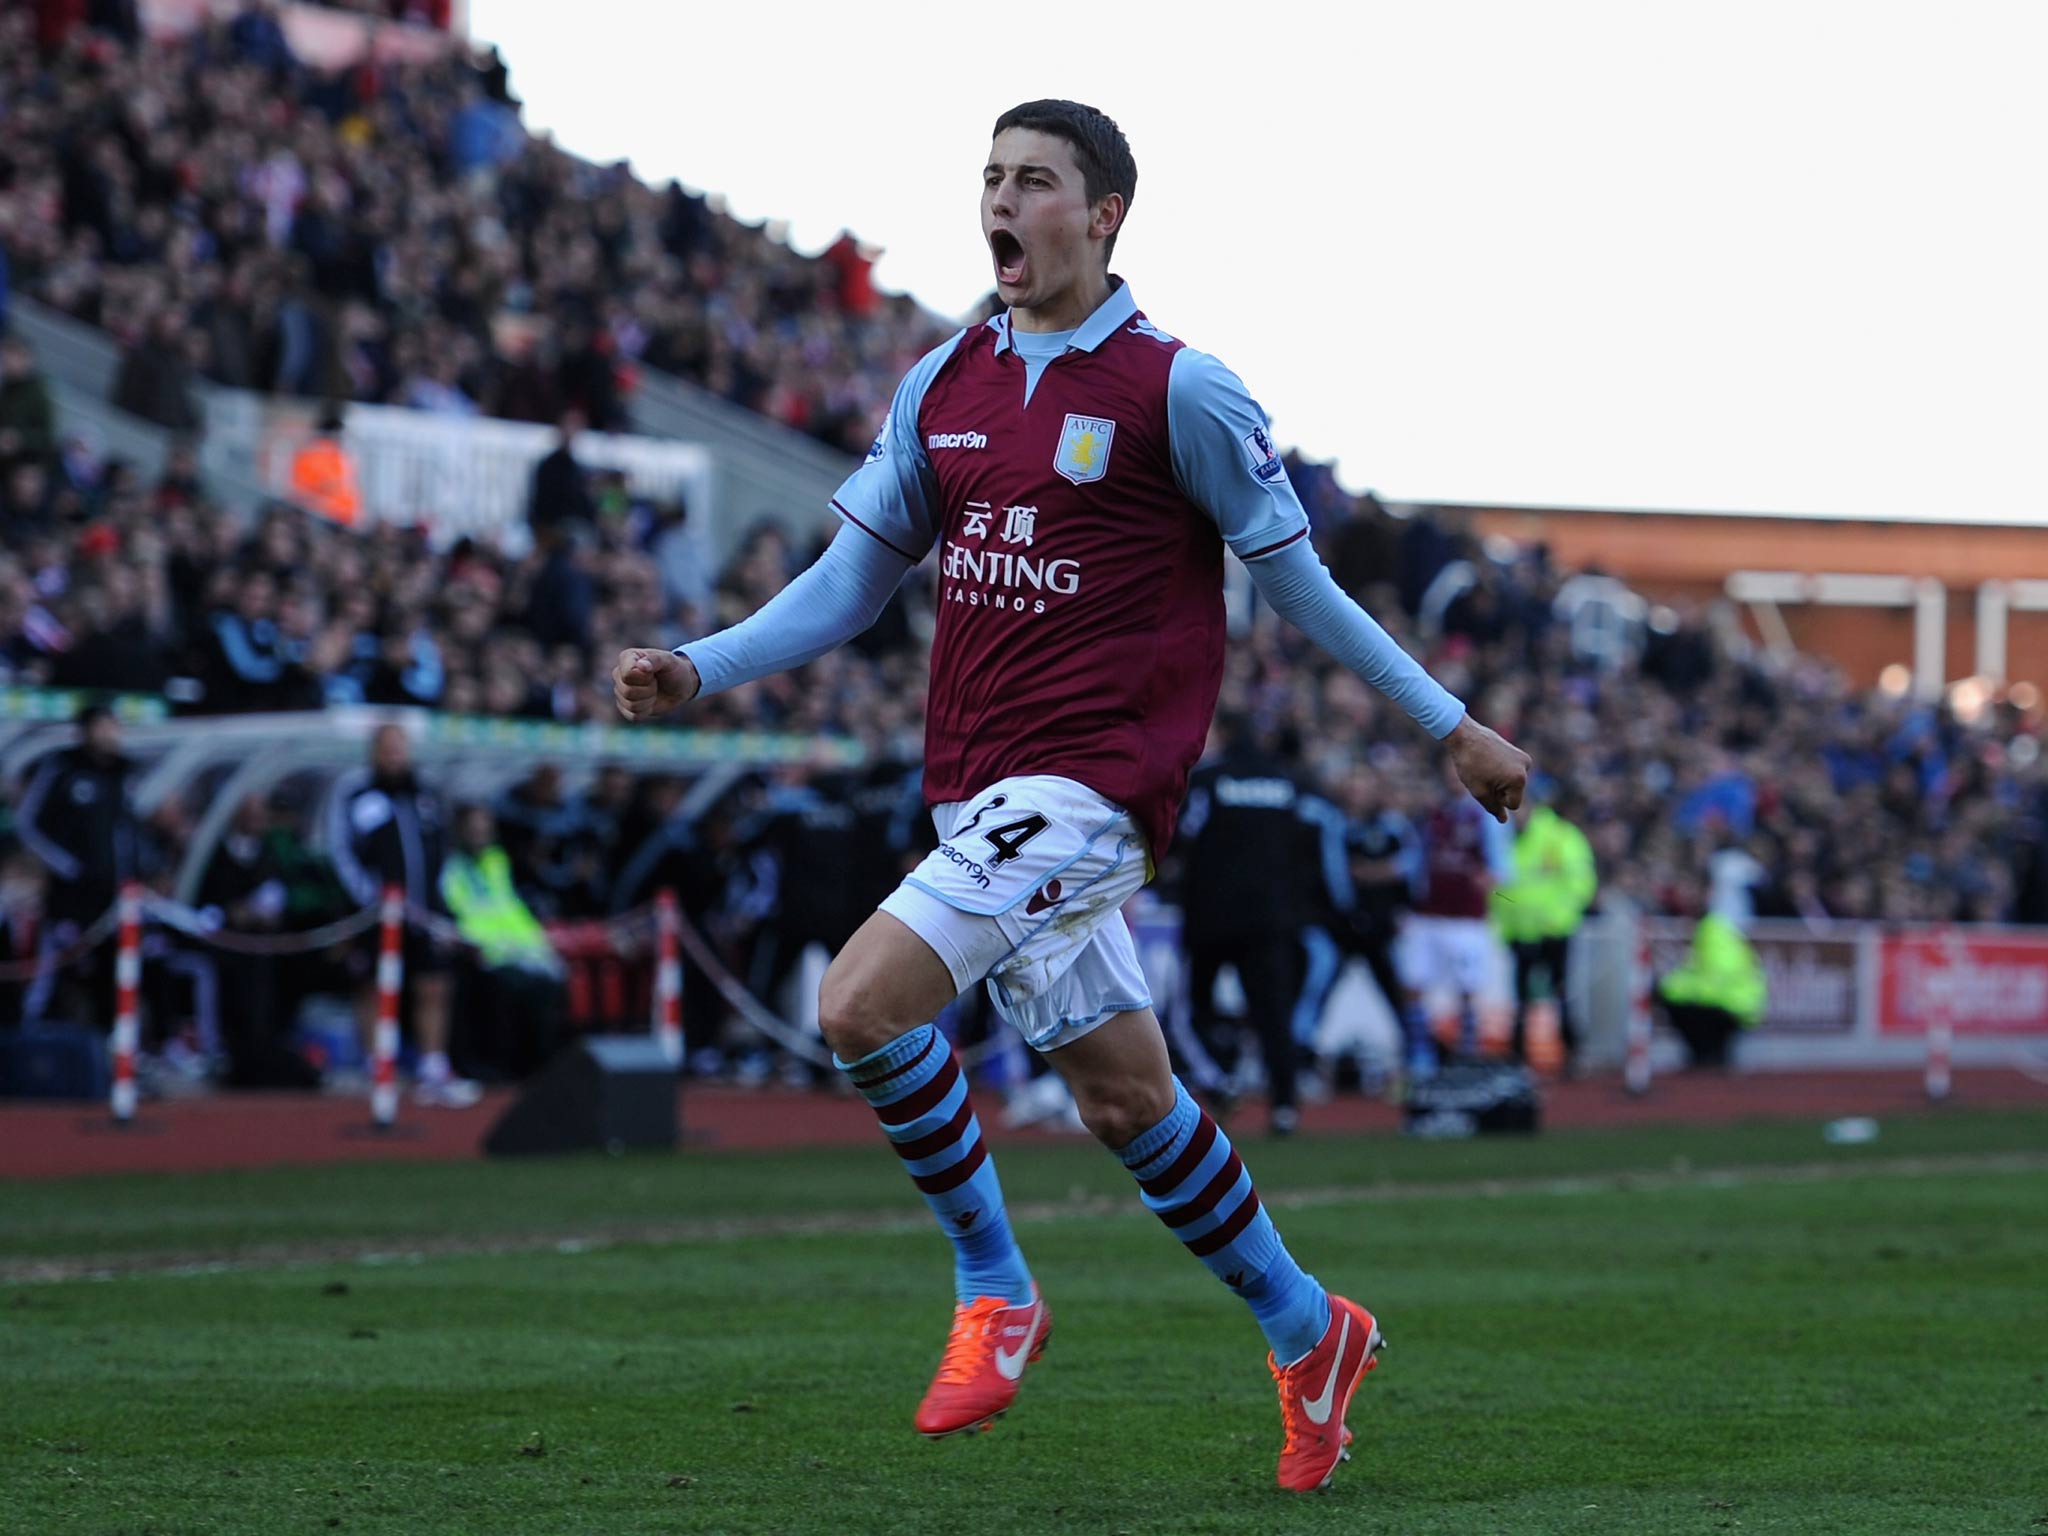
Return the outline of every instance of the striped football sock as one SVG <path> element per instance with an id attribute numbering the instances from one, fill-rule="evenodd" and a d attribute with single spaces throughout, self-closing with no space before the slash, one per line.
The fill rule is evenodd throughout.
<path id="1" fill-rule="evenodd" d="M 852 1063 L 833 1058 L 873 1108 L 887 1136 L 956 1249 L 956 1293 L 962 1303 L 983 1296 L 999 1296 L 1016 1305 L 1032 1301 L 1032 1281 L 1008 1222 L 997 1172 L 968 1097 L 966 1081 L 943 1033 L 928 1023 Z"/>
<path id="2" fill-rule="evenodd" d="M 1217 1277 L 1249 1304 L 1278 1361 L 1287 1365 L 1307 1355 L 1320 1341 L 1330 1322 L 1329 1302 L 1323 1287 L 1293 1260 L 1260 1202 L 1248 1173 L 1226 1135 L 1175 1080 L 1175 1106 L 1164 1119 L 1117 1153 L 1140 1183 L 1143 1201 Z"/>

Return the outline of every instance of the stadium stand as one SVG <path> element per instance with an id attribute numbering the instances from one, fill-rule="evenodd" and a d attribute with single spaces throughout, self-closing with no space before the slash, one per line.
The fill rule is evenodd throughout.
<path id="1" fill-rule="evenodd" d="M 850 235 L 813 261 L 674 184 L 649 189 L 620 167 L 587 166 L 523 129 L 496 56 L 316 69 L 299 63 L 261 7 L 203 29 L 181 48 L 79 24 L 36 43 L 35 8 L 16 2 L 0 14 L 0 80 L 14 108 L 0 119 L 0 224 L 19 288 L 114 335 L 126 349 L 121 398 L 148 419 L 179 428 L 190 423 L 183 383 L 193 373 L 232 387 L 549 423 L 574 406 L 595 431 L 620 429 L 638 368 L 659 368 L 851 453 L 864 449 L 894 379 L 945 332 L 911 300 L 879 294 Z"/>

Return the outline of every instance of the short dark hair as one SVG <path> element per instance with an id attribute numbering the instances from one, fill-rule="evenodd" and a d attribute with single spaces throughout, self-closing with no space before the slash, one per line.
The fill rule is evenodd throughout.
<path id="1" fill-rule="evenodd" d="M 1113 192 L 1123 198 L 1126 218 L 1134 197 L 1138 171 L 1128 143 L 1115 121 L 1094 107 L 1064 99 L 1040 99 L 1013 107 L 997 118 L 991 137 L 1016 127 L 1059 137 L 1070 144 L 1083 175 L 1086 196 L 1091 206 Z M 1106 241 L 1105 260 L 1112 256 L 1122 219 Z"/>

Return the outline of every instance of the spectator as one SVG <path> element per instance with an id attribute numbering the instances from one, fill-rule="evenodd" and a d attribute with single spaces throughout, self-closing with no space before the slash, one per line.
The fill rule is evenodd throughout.
<path id="1" fill-rule="evenodd" d="M 142 337 L 124 353 L 113 396 L 115 406 L 156 425 L 180 432 L 196 431 L 202 422 L 191 395 L 191 378 L 184 327 L 177 315 L 165 311 L 149 321 Z"/>
<path id="2" fill-rule="evenodd" d="M 0 339 L 0 477 L 4 477 L 14 463 L 23 460 L 42 462 L 52 458 L 56 445 L 54 413 L 48 390 L 36 369 L 33 355 L 23 340 L 9 336 Z"/>
<path id="3" fill-rule="evenodd" d="M 283 970 L 307 965 L 309 957 L 253 955 L 220 948 L 213 955 L 219 982 L 219 1035 L 226 1059 L 222 1080 L 228 1087 L 313 1089 L 319 1087 L 320 1074 L 288 1045 L 291 1014 L 284 1009 Z M 275 935 L 285 928 L 291 892 L 269 836 L 271 812 L 268 803 L 253 795 L 236 808 L 231 826 L 203 868 L 196 900 L 204 922 L 240 933 Z"/>
<path id="4" fill-rule="evenodd" d="M 835 241 L 823 254 L 821 259 L 835 270 L 837 279 L 834 296 L 839 307 L 848 314 L 863 319 L 871 318 L 879 305 L 872 279 L 872 266 L 881 253 L 862 245 L 850 229 L 842 229 Z"/>
<path id="5" fill-rule="evenodd" d="M 572 408 L 560 416 L 557 446 L 535 466 L 529 500 L 528 523 L 537 544 L 544 531 L 561 531 L 571 535 L 594 525 L 595 511 L 584 470 L 573 455 L 574 439 L 584 430 L 585 418 L 580 409 Z"/>
<path id="6" fill-rule="evenodd" d="M 343 441 L 344 421 L 340 408 L 330 405 L 324 410 L 315 433 L 295 453 L 291 469 L 291 486 L 297 504 L 342 527 L 354 527 L 362 507 L 354 462 Z"/>
<path id="7" fill-rule="evenodd" d="M 1767 1001 L 1767 984 L 1761 963 L 1739 927 L 1725 916 L 1710 910 L 1698 920 L 1685 964 L 1658 980 L 1654 994 L 1667 1023 L 1686 1041 L 1692 1066 L 1726 1070 L 1732 1041 L 1739 1032 L 1756 1027 L 1762 1021 Z"/>
<path id="8" fill-rule="evenodd" d="M 1402 960 L 1428 1014 L 1430 1030 L 1438 1044 L 1468 1057 L 1507 1040 L 1511 1035 L 1513 1012 L 1502 946 L 1487 921 L 1491 891 L 1513 877 L 1513 833 L 1495 821 L 1464 789 L 1447 758 L 1436 768 L 1441 791 L 1430 797 L 1420 828 L 1422 876 L 1413 914 L 1404 933 Z M 1426 1044 L 1411 1040 L 1411 1073 L 1426 1076 L 1430 1069 Z"/>
<path id="9" fill-rule="evenodd" d="M 1355 599 L 1362 599 L 1369 588 L 1386 580 L 1394 568 L 1395 526 L 1376 496 L 1369 491 L 1348 508 L 1329 539 L 1328 562 L 1334 581 Z"/>
<path id="10" fill-rule="evenodd" d="M 679 496 L 674 502 L 656 507 L 647 541 L 649 554 L 658 574 L 662 599 L 669 610 L 699 616 L 708 614 L 714 575 L 713 564 L 697 529 L 691 525 L 686 504 Z"/>
<path id="11" fill-rule="evenodd" d="M 98 583 L 80 590 L 75 612 L 80 632 L 50 668 L 49 682 L 55 687 L 142 694 L 160 692 L 168 678 L 169 634 L 161 603 L 153 604 L 145 580 L 130 564 L 110 563 Z"/>
<path id="12" fill-rule="evenodd" d="M 439 798 L 421 783 L 412 766 L 410 742 L 402 726 L 380 726 L 372 737 L 369 767 L 341 777 L 330 792 L 328 816 L 329 852 L 348 891 L 360 906 L 374 904 L 386 886 L 397 886 L 407 902 L 404 974 L 411 1024 L 420 1051 L 415 1100 L 427 1106 L 463 1108 L 476 1104 L 481 1090 L 474 1081 L 453 1075 L 448 1055 L 449 999 L 448 951 L 423 925 L 446 912 L 441 883 L 444 827 Z M 358 1016 L 366 1051 L 372 1046 L 377 994 L 374 976 L 367 974 L 358 996 Z M 374 955 L 378 931 L 371 929 L 366 954 Z"/>
<path id="13" fill-rule="evenodd" d="M 1511 1050 L 1517 1060 L 1528 1060 L 1529 1021 L 1538 1004 L 1547 1006 L 1555 1020 L 1566 1066 L 1576 1058 L 1580 1042 L 1570 1007 L 1568 966 L 1571 937 L 1580 927 L 1597 891 L 1595 860 L 1590 843 L 1565 812 L 1575 808 L 1552 788 L 1541 799 L 1531 797 L 1512 851 L 1513 876 L 1490 894 L 1490 906 L 1496 931 L 1510 946 L 1514 956 L 1516 1007 Z"/>
<path id="14" fill-rule="evenodd" d="M 549 525 L 535 540 L 543 561 L 534 581 L 525 621 L 525 627 L 543 647 L 571 646 L 586 657 L 590 649 L 596 587 L 588 571 L 584 568 L 572 536 L 562 525 Z"/>
<path id="15" fill-rule="evenodd" d="M 595 916 L 604 912 L 609 883 L 604 854 L 611 829 L 565 791 L 560 768 L 544 761 L 501 799 L 497 812 L 498 837 L 511 861 L 513 880 L 541 916 L 552 919 Z M 631 783 L 622 770 L 610 770 L 613 782 Z"/>
<path id="16" fill-rule="evenodd" d="M 472 1024 L 466 1058 L 512 1079 L 528 1076 L 552 1057 L 559 1043 L 564 1002 L 564 968 L 544 929 L 515 889 L 508 853 L 496 840 L 496 829 L 488 808 L 469 804 L 456 812 L 456 848 L 443 866 L 440 883 L 442 897 L 476 959 L 461 972 L 465 995 L 459 1016 Z"/>
<path id="17" fill-rule="evenodd" d="M 275 76 L 282 76 L 292 69 L 296 63 L 272 0 L 243 0 L 241 9 L 230 24 L 228 34 L 235 55 L 239 60 L 256 66 Z"/>
<path id="18" fill-rule="evenodd" d="M 1332 929 L 1345 956 L 1364 960 L 1403 1041 L 1422 1037 L 1427 1031 L 1416 994 L 1402 979 L 1393 957 L 1403 915 L 1414 903 L 1418 849 L 1416 833 L 1402 814 L 1393 808 L 1381 777 L 1368 761 L 1358 761 L 1347 770 L 1337 784 L 1337 806 L 1342 815 L 1344 854 L 1352 898 L 1351 906 L 1334 914 Z M 1340 1064 L 1331 1063 L 1333 1080 L 1349 1074 Z"/>
<path id="19" fill-rule="evenodd" d="M 316 683 L 300 662 L 299 649 L 281 633 L 277 620 L 277 586 L 269 570 L 260 567 L 244 571 L 233 584 L 233 604 L 216 610 L 210 621 L 210 638 L 202 673 L 209 708 L 218 711 L 256 711 L 316 707 L 321 702 Z"/>
<path id="20" fill-rule="evenodd" d="M 1332 877 L 1323 860 L 1324 822 L 1313 814 L 1323 803 L 1311 792 L 1291 755 L 1260 744 L 1248 720 L 1230 716 L 1218 726 L 1224 750 L 1193 770 L 1179 827 L 1184 940 L 1191 967 L 1190 995 L 1197 1038 L 1226 1074 L 1236 1065 L 1238 1026 L 1220 1022 L 1214 996 L 1221 968 L 1233 967 L 1242 987 L 1248 1026 L 1262 1050 L 1273 1134 L 1290 1135 L 1298 1126 L 1296 1046 L 1292 1028 L 1294 1005 L 1301 986 L 1300 935 L 1316 902 L 1315 881 Z M 1351 905 L 1347 881 L 1329 894 L 1339 908 Z M 1225 1109 L 1234 1098 L 1226 1083 L 1210 1089 Z"/>
<path id="21" fill-rule="evenodd" d="M 121 728 L 115 716 L 102 705 L 88 705 L 77 716 L 78 743 L 46 756 L 24 787 L 15 817 L 15 831 L 23 846 L 43 864 L 49 879 L 45 922 L 42 927 L 39 971 L 23 1004 L 26 1017 L 43 1018 L 66 974 L 83 986 L 77 1017 L 104 1028 L 113 1024 L 113 933 L 107 932 L 97 945 L 60 972 L 57 958 L 112 908 L 122 884 L 145 874 L 143 840 L 132 801 L 131 765 L 121 752 Z"/>
<path id="22" fill-rule="evenodd" d="M 32 458 L 20 457 L 13 462 L 0 482 L 0 519 L 9 529 L 45 531 L 58 517 L 61 491 L 42 462 Z"/>
<path id="23" fill-rule="evenodd" d="M 23 964 L 38 953 L 38 932 L 45 908 L 43 868 L 32 855 L 15 844 L 0 845 L 0 971 Z M 23 1001 L 28 984 L 0 973 L 0 1030 L 16 1028 L 24 1018 Z"/>

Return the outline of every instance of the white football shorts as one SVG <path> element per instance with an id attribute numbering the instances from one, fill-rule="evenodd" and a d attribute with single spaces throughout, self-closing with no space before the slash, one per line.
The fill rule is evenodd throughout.
<path id="1" fill-rule="evenodd" d="M 1403 980 L 1426 998 L 1468 996 L 1476 1003 L 1503 1003 L 1512 1000 L 1505 949 L 1485 920 L 1411 914 L 1404 923 L 1396 945 L 1397 968 Z"/>
<path id="2" fill-rule="evenodd" d="M 1047 1052 L 1078 1039 L 1117 1013 L 1151 1007 L 1151 999 L 1121 907 L 1147 879 L 1148 859 L 1142 835 L 1127 812 L 1076 781 L 1054 776 L 1007 777 L 968 800 L 934 807 L 934 822 L 942 841 L 880 906 L 923 938 L 946 963 L 960 992 L 985 979 L 994 1005 L 1034 1049 Z"/>

